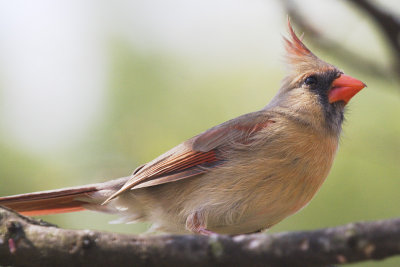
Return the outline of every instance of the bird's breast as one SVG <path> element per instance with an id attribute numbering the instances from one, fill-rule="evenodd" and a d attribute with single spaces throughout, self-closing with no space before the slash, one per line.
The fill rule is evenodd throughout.
<path id="1" fill-rule="evenodd" d="M 253 202 L 254 207 L 250 209 L 249 220 L 253 220 L 266 223 L 265 227 L 267 228 L 277 223 L 286 217 L 298 211 L 309 203 L 324 182 L 331 168 L 338 144 L 337 138 L 332 136 L 322 136 L 314 134 L 298 132 L 297 136 L 289 137 L 282 143 L 271 145 L 268 150 L 277 151 L 271 155 L 265 151 L 264 174 L 261 181 L 255 189 L 254 194 L 259 196 L 257 200 Z"/>

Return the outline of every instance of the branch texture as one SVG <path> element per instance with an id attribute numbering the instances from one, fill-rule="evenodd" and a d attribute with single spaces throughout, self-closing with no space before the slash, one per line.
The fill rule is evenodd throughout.
<path id="1" fill-rule="evenodd" d="M 376 260 L 400 254 L 400 219 L 372 222 L 354 223 L 343 226 L 313 231 L 272 234 L 258 234 L 234 236 L 223 236 L 218 235 L 209 237 L 189 235 L 136 236 L 110 233 L 87 230 L 65 230 L 44 222 L 25 217 L 4 208 L 0 208 L 0 265 L 25 266 L 94 266 L 98 267 L 109 266 L 177 266 L 320 266 L 369 260 Z"/>

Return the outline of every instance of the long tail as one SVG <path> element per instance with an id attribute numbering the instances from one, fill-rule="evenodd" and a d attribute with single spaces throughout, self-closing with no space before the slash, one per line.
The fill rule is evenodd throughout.
<path id="1" fill-rule="evenodd" d="M 90 209 L 102 211 L 107 211 L 106 207 L 100 205 L 106 198 L 121 187 L 127 181 L 129 177 L 125 177 L 114 180 L 108 182 L 67 188 L 23 194 L 3 197 L 0 197 L 0 205 L 10 208 L 24 215 L 31 216 L 81 211 L 81 210 Z"/>

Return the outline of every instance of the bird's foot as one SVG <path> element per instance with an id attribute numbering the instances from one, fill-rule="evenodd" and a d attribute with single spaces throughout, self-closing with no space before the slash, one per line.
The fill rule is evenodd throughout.
<path id="1" fill-rule="evenodd" d="M 198 234 L 206 236 L 216 235 L 218 234 L 214 232 L 201 227 L 201 229 L 200 227 L 197 231 Z"/>
<path id="2" fill-rule="evenodd" d="M 206 228 L 204 219 L 199 212 L 196 212 L 190 215 L 189 215 L 186 221 L 186 228 L 192 232 L 196 234 L 197 234 L 208 236 L 214 235 L 218 234 L 214 232 L 209 230 Z"/>

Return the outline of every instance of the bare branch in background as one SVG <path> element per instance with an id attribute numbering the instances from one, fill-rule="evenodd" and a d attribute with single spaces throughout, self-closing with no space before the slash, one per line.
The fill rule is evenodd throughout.
<path id="1" fill-rule="evenodd" d="M 376 259 L 381 259 L 400 254 L 400 219 L 372 222 L 354 223 L 343 226 L 312 231 L 271 234 L 262 233 L 249 235 L 233 236 L 216 235 L 211 237 L 188 235 L 137 236 L 85 230 L 71 230 L 61 229 L 49 224 L 22 216 L 8 209 L 0 208 L 0 266 L 79 266 L 94 267 L 114 266 L 236 266 L 321 266 L 362 261 Z"/>
<path id="2" fill-rule="evenodd" d="M 396 73 L 399 74 L 400 72 L 400 18 L 394 14 L 389 12 L 389 10 L 385 10 L 381 8 L 369 1 L 365 0 L 348 0 L 361 10 L 367 13 L 375 22 L 381 29 L 389 44 L 393 50 L 395 58 L 394 63 Z"/>
<path id="3" fill-rule="evenodd" d="M 322 49 L 328 51 L 348 64 L 361 71 L 369 75 L 372 75 L 383 78 L 389 78 L 394 74 L 398 80 L 399 79 L 398 74 L 400 71 L 400 41 L 399 37 L 400 31 L 400 23 L 398 18 L 397 21 L 395 15 L 385 12 L 374 4 L 371 3 L 366 0 L 351 0 L 349 1 L 364 11 L 366 11 L 381 28 L 384 35 L 388 40 L 388 42 L 395 56 L 392 63 L 393 67 L 393 71 L 388 71 L 385 67 L 378 64 L 371 58 L 360 55 L 321 33 L 318 29 L 309 22 L 306 18 L 301 15 L 301 9 L 296 6 L 293 1 L 287 0 L 282 1 L 282 2 L 286 11 L 294 23 L 295 23 L 309 36 L 308 40 L 313 42 Z"/>

